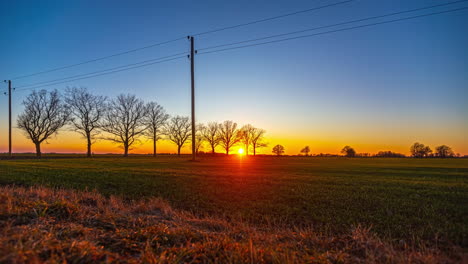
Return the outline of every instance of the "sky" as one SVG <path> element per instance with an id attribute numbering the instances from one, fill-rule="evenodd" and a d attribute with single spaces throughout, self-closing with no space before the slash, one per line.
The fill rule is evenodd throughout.
<path id="1" fill-rule="evenodd" d="M 234 120 L 240 125 L 249 124 L 265 129 L 269 146 L 258 151 L 269 155 L 274 144 L 284 145 L 287 154 L 297 154 L 307 144 L 313 153 L 339 153 L 345 144 L 354 147 L 358 153 L 372 153 L 387 150 L 408 154 L 410 145 L 417 141 L 433 147 L 444 144 L 451 146 L 456 153 L 468 156 L 468 33 L 468 9 L 456 12 L 324 35 L 208 54 L 200 54 L 195 57 L 196 107 L 196 122 Z M 0 19 L 0 76 L 2 80 L 89 60 L 197 33 L 339 2 L 343 0 L 263 1 L 86 1 L 0 1 L 1 14 Z M 131 93 L 146 101 L 155 101 L 162 105 L 170 115 L 190 116 L 190 63 L 187 58 L 117 73 L 50 86 L 42 89 L 63 91 L 68 87 L 86 87 L 93 93 L 113 98 L 122 93 Z M 237 28 L 195 37 L 195 49 L 316 27 L 451 1 L 356 0 L 331 7 Z M 15 87 L 96 71 L 182 52 L 189 51 L 189 41 L 182 39 L 171 43 L 63 70 L 12 80 Z M 86 143 L 78 134 L 65 128 L 43 145 L 43 152 L 86 152 Z M 22 101 L 32 90 L 13 91 L 13 152 L 34 152 L 34 146 L 16 126 L 16 116 L 23 111 Z M 0 153 L 8 150 L 7 129 L 7 96 L 0 95 Z M 122 151 L 116 144 L 101 140 L 94 145 L 94 153 L 117 153 Z M 468 6 L 468 1 L 441 8 L 372 21 L 376 22 L 413 15 Z M 144 140 L 131 152 L 148 153 L 152 152 L 151 142 Z M 161 140 L 158 151 L 176 153 L 176 145 Z M 3 94 L 7 86 L 2 82 L 0 90 Z M 191 149 L 189 144 L 182 150 L 187 153 Z"/>

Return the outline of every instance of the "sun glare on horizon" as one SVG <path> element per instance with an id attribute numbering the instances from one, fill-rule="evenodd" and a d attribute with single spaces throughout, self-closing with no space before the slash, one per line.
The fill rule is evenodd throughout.
<path id="1" fill-rule="evenodd" d="M 240 155 L 244 155 L 244 149 L 243 148 L 239 148 L 238 150 L 238 154 Z"/>

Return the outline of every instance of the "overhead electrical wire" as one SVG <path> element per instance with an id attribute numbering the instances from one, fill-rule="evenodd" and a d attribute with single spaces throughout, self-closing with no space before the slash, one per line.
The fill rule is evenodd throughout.
<path id="1" fill-rule="evenodd" d="M 184 56 L 181 56 L 173 58 L 163 60 L 149 63 L 141 65 L 131 67 L 102 73 L 84 77 L 69 80 L 65 81 L 57 82 L 43 85 L 35 86 L 27 88 L 20 89 L 16 89 L 16 91 L 31 90 L 43 87 L 46 87 L 55 85 L 65 83 L 72 81 L 80 80 L 85 79 L 97 77 L 99 76 L 111 74 L 128 70 L 144 67 L 152 65 L 184 58 L 186 58 L 185 54 Z"/>
<path id="2" fill-rule="evenodd" d="M 340 26 L 350 24 L 381 18 L 409 13 L 440 7 L 464 2 L 468 2 L 468 0 L 462 0 L 458 1 L 419 8 L 418 8 L 401 11 L 391 13 L 382 15 L 375 16 L 359 19 L 328 25 L 317 27 L 296 31 L 279 34 L 267 36 L 266 37 L 258 38 L 223 44 L 202 48 L 196 49 L 199 51 L 235 45 L 263 40 L 273 38 L 296 34 L 323 29 Z"/>
<path id="3" fill-rule="evenodd" d="M 233 47 L 229 48 L 219 49 L 211 51 L 197 52 L 198 55 L 206 54 L 211 53 L 215 53 L 223 51 L 238 49 L 275 43 L 280 42 L 311 37 L 328 34 L 345 31 L 368 27 L 379 25 L 392 23 L 407 20 L 436 15 L 441 14 L 454 12 L 468 9 L 468 7 L 459 8 L 448 10 L 442 11 L 425 14 L 402 18 L 386 21 L 373 23 L 362 25 L 345 28 L 328 31 L 312 34 L 293 37 L 276 40 L 269 41 L 240 46 Z M 231 43 L 223 44 L 225 46 L 231 45 Z M 252 39 L 248 41 L 253 41 Z M 262 39 L 264 38 L 259 38 Z"/>
<path id="4" fill-rule="evenodd" d="M 272 17 L 253 21 L 236 25 L 222 28 L 215 29 L 207 31 L 194 34 L 191 35 L 193 36 L 198 36 L 222 31 L 241 27 L 251 25 L 268 21 L 286 17 L 295 15 L 308 12 L 314 11 L 322 9 L 339 5 L 355 1 L 356 0 L 346 0 L 348 1 L 344 1 L 330 4 L 317 7 L 303 10 L 290 13 Z"/>
<path id="5" fill-rule="evenodd" d="M 14 88 L 21 88 L 40 85 L 43 84 L 59 81 L 69 79 L 71 79 L 88 75 L 104 72 L 128 67 L 160 60 L 169 58 L 177 56 L 184 54 L 189 54 L 186 52 L 182 52 L 170 55 L 152 59 L 138 62 L 124 65 L 116 67 L 106 69 L 92 72 L 88 73 L 71 76 L 52 80 L 35 83 L 26 85 L 17 86 Z"/>
<path id="6" fill-rule="evenodd" d="M 39 75 L 41 74 L 48 73 L 60 70 L 74 67 L 94 62 L 122 55 L 138 51 L 154 47 L 170 43 L 183 39 L 185 39 L 185 37 L 181 37 L 176 39 L 175 39 L 157 43 L 142 47 L 129 50 L 122 52 L 117 53 L 106 56 L 93 59 L 74 64 L 59 67 L 30 74 L 18 76 L 17 77 L 11 78 L 11 80 L 15 80 L 28 77 Z"/>

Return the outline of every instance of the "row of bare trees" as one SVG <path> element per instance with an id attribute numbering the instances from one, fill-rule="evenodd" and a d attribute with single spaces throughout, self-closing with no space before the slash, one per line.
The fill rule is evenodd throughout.
<path id="1" fill-rule="evenodd" d="M 228 156 L 230 151 L 234 146 L 239 145 L 243 146 L 247 156 L 249 154 L 249 150 L 252 150 L 253 154 L 256 155 L 258 149 L 267 146 L 264 138 L 266 131 L 260 128 L 256 128 L 249 124 L 243 126 L 239 128 L 237 123 L 230 121 L 225 121 L 221 123 L 211 122 L 206 125 L 199 125 L 197 128 L 197 134 L 196 139 L 198 140 L 207 142 L 211 149 L 211 151 L 214 155 L 216 147 L 220 146 Z M 196 144 L 198 152 L 199 144 Z"/>
<path id="2" fill-rule="evenodd" d="M 86 140 L 88 157 L 92 155 L 92 145 L 99 139 L 104 139 L 112 141 L 118 144 L 123 148 L 124 156 L 128 156 L 129 150 L 144 137 L 151 140 L 153 144 L 153 155 L 156 156 L 157 150 L 156 145 L 159 140 L 166 139 L 177 145 L 177 152 L 180 156 L 181 148 L 191 140 L 191 123 L 188 117 L 180 116 L 170 117 L 161 105 L 155 102 L 146 103 L 134 95 L 122 94 L 113 99 L 92 94 L 86 88 L 69 88 L 63 98 L 56 90 L 49 92 L 45 90 L 33 91 L 23 102 L 25 109 L 18 117 L 17 126 L 24 131 L 28 138 L 35 144 L 37 156 L 41 156 L 41 144 L 54 135 L 62 128 L 68 125 L 75 131 L 83 136 Z M 247 154 L 251 149 L 255 155 L 258 149 L 267 145 L 264 139 L 265 130 L 248 125 L 238 128 L 237 122 L 225 121 L 221 123 L 213 122 L 204 125 L 199 123 L 196 127 L 195 144 L 197 152 L 205 142 L 209 145 L 212 153 L 215 153 L 217 147 L 222 147 L 227 155 L 234 145 L 242 144 Z"/>

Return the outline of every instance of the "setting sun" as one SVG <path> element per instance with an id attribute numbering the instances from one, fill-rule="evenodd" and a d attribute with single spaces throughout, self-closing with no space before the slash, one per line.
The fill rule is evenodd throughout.
<path id="1" fill-rule="evenodd" d="M 245 154 L 244 153 L 244 149 L 243 148 L 239 148 L 238 150 L 238 154 L 241 155 Z"/>

